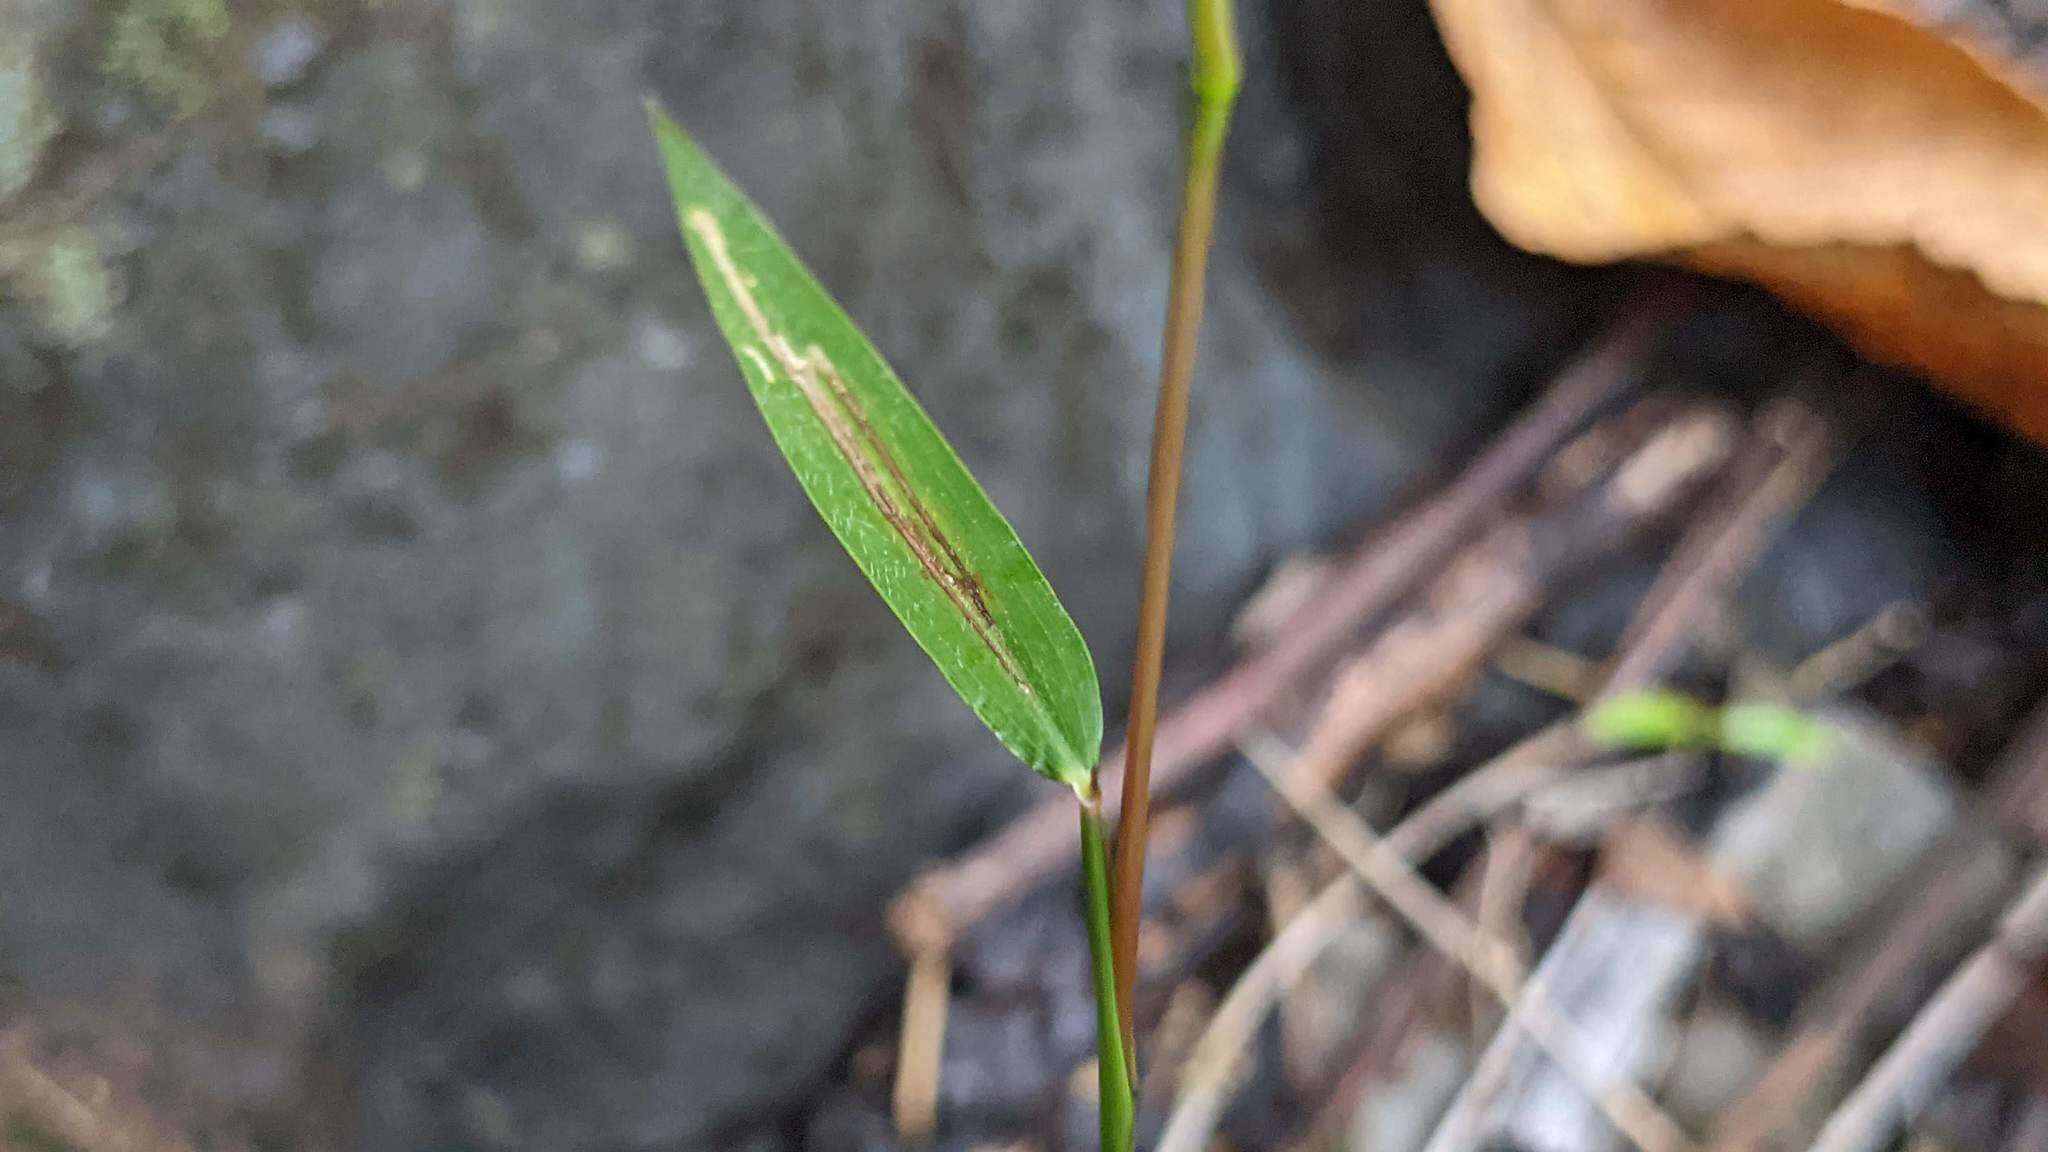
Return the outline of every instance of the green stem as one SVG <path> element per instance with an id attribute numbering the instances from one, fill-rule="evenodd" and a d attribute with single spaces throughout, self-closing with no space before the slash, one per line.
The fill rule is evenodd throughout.
<path id="1" fill-rule="evenodd" d="M 1207 269 L 1224 144 L 1243 70 L 1235 38 L 1233 0 L 1189 0 L 1193 110 L 1186 141 L 1181 205 L 1173 258 L 1148 484 L 1146 528 L 1120 816 L 1117 830 L 1112 932 L 1118 998 L 1129 1079 L 1136 1082 L 1135 1036 L 1131 1017 L 1148 827 L 1150 771 L 1156 730 L 1175 533 L 1175 521 Z"/>
<path id="2" fill-rule="evenodd" d="M 1105 830 L 1099 795 L 1090 784 L 1087 794 L 1079 794 L 1082 859 L 1087 908 L 1087 929 L 1097 1006 L 1101 1136 L 1101 1152 L 1126 1152 L 1130 1148 L 1134 1117 L 1133 1095 L 1123 1043 L 1123 1030 L 1118 1009 L 1111 943 L 1110 895 Z"/>
<path id="3" fill-rule="evenodd" d="M 1189 0 L 1188 11 L 1192 49 L 1191 79 L 1193 88 L 1201 103 L 1220 105 L 1225 120 L 1241 86 L 1242 60 L 1236 37 L 1233 0 Z"/>

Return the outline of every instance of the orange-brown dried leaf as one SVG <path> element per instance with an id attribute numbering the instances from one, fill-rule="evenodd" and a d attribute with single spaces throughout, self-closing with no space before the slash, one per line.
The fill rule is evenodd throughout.
<path id="1" fill-rule="evenodd" d="M 2030 74 L 1987 38 L 1918 23 L 1908 1 L 1771 0 L 1431 0 L 1451 54 L 1473 90 L 1473 190 L 1482 210 L 1512 241 L 1531 249 L 1587 263 L 1650 255 L 1753 280 L 1832 323 L 1873 357 L 1914 366 L 2022 429 L 2048 440 L 2048 435 L 2048 233 L 2048 106 Z"/>

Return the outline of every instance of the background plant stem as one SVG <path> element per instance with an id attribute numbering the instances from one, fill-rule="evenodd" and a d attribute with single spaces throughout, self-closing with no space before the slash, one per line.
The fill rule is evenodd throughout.
<path id="1" fill-rule="evenodd" d="M 1194 106 L 1187 136 L 1183 188 L 1173 262 L 1148 484 L 1146 536 L 1120 816 L 1117 828 L 1112 933 L 1116 991 L 1126 1076 L 1135 1084 L 1136 1072 L 1132 1006 L 1149 811 L 1150 769 L 1156 726 L 1182 462 L 1222 153 L 1242 70 L 1235 34 L 1233 0 L 1189 0 Z"/>
<path id="2" fill-rule="evenodd" d="M 1081 797 L 1080 818 L 1083 870 L 1087 907 L 1087 924 L 1097 1006 L 1099 1084 L 1102 1152 L 1125 1152 L 1130 1147 L 1134 1110 L 1133 1093 L 1123 1036 L 1123 1017 L 1119 1014 L 1111 939 L 1111 904 L 1105 826 L 1098 793 L 1091 784 L 1088 794 Z"/>

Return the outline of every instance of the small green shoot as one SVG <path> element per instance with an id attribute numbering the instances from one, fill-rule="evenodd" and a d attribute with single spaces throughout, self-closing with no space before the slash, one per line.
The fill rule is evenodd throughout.
<path id="1" fill-rule="evenodd" d="M 1661 689 L 1621 694 L 1597 704 L 1582 721 L 1583 730 L 1591 741 L 1609 748 L 1642 751 L 1689 749 L 1720 751 L 1757 759 L 1784 762 L 1813 760 L 1824 752 L 1829 738 L 1826 724 L 1808 713 L 1784 705 L 1752 703 L 1715 708 L 1685 694 Z"/>
<path id="2" fill-rule="evenodd" d="M 1813 761 L 1823 755 L 1829 740 L 1829 731 L 1825 723 L 1809 714 L 1787 706 L 1770 704 L 1738 704 L 1721 709 L 1717 744 L 1722 751 L 1755 759 L 1785 762 Z"/>
<path id="3" fill-rule="evenodd" d="M 1604 747 L 1637 751 L 1711 745 L 1715 725 L 1713 709 L 1690 696 L 1662 689 L 1620 694 L 1597 704 L 1583 719 L 1582 726 L 1589 739 Z"/>

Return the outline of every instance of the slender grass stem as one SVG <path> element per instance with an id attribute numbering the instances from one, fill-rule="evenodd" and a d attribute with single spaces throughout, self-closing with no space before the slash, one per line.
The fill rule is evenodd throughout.
<path id="1" fill-rule="evenodd" d="M 1087 932 L 1091 955 L 1097 1008 L 1101 1139 L 1101 1152 L 1127 1152 L 1131 1143 L 1134 1115 L 1134 1101 L 1116 996 L 1116 983 L 1111 947 L 1111 911 L 1105 824 L 1098 793 L 1092 785 L 1080 799 L 1080 824 L 1087 911 Z"/>
<path id="2" fill-rule="evenodd" d="M 1117 832 L 1112 932 L 1116 991 L 1126 1075 L 1136 1083 L 1135 1040 L 1131 1017 L 1148 827 L 1150 776 L 1165 639 L 1177 504 L 1188 418 L 1190 385 L 1196 358 L 1222 153 L 1243 69 L 1235 37 L 1233 0 L 1189 0 L 1193 108 L 1185 144 L 1184 180 L 1173 261 L 1148 486 L 1146 535 L 1121 808 Z"/>

